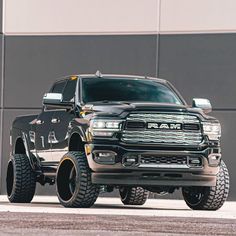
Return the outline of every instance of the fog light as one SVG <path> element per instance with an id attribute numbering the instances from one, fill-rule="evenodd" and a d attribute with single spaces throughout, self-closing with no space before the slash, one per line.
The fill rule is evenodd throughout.
<path id="1" fill-rule="evenodd" d="M 139 165 L 139 157 L 134 155 L 129 155 L 131 156 L 127 156 L 123 158 L 123 165 L 127 167 L 131 166 L 135 166 Z"/>
<path id="2" fill-rule="evenodd" d="M 94 161 L 100 164 L 115 164 L 116 153 L 114 152 L 106 152 L 100 151 L 102 152 L 98 152 L 94 153 Z"/>
<path id="3" fill-rule="evenodd" d="M 131 163 L 136 162 L 136 158 L 128 158 L 127 157 L 126 162 Z"/>
<path id="4" fill-rule="evenodd" d="M 208 157 L 209 165 L 212 166 L 218 166 L 220 162 L 221 156 L 221 154 L 220 154 L 212 153 L 214 154 L 210 154 Z"/>
<path id="5" fill-rule="evenodd" d="M 199 157 L 190 157 L 188 161 L 190 167 L 201 167 L 202 165 L 202 159 Z"/>

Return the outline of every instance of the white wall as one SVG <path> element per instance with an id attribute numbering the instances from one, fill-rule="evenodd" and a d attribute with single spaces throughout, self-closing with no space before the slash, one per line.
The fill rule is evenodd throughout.
<path id="1" fill-rule="evenodd" d="M 157 33 L 159 23 L 158 10 L 159 0 L 4 0 L 4 6 L 5 10 L 4 19 L 4 33 L 9 34 L 97 34 L 95 33 L 102 34 L 144 34 Z"/>
<path id="2" fill-rule="evenodd" d="M 211 32 L 232 32 L 236 31 L 236 0 L 161 0 L 161 23 L 160 27 L 161 33 L 178 33 Z"/>

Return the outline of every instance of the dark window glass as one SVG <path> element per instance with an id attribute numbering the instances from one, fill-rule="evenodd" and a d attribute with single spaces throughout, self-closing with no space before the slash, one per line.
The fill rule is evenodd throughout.
<path id="1" fill-rule="evenodd" d="M 64 81 L 60 81 L 56 83 L 55 84 L 53 87 L 51 92 L 54 93 L 62 93 L 66 83 L 66 80 L 62 80 Z"/>
<path id="2" fill-rule="evenodd" d="M 154 80 L 142 79 L 118 78 L 84 78 L 82 81 L 82 97 L 84 103 L 92 102 L 105 101 L 123 101 L 146 102 L 168 103 L 177 104 L 182 104 L 182 103 L 178 96 L 168 87 Z"/>
<path id="3" fill-rule="evenodd" d="M 65 87 L 63 94 L 63 101 L 72 101 L 75 95 L 75 92 L 77 80 L 68 80 L 68 81 Z"/>

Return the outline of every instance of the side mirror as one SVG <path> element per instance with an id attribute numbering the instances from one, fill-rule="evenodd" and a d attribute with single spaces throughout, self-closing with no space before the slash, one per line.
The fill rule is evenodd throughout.
<path id="1" fill-rule="evenodd" d="M 59 105 L 62 101 L 63 99 L 62 94 L 58 93 L 46 93 L 43 98 L 43 105 Z"/>
<path id="2" fill-rule="evenodd" d="M 193 98 L 192 105 L 193 108 L 200 108 L 202 109 L 204 113 L 210 113 L 212 111 L 212 107 L 210 101 L 208 99 L 198 98 Z"/>

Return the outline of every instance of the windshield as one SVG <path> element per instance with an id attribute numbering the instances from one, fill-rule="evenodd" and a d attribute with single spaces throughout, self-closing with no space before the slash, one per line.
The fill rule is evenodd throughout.
<path id="1" fill-rule="evenodd" d="M 87 78 L 82 78 L 82 98 L 84 103 L 103 102 L 115 101 L 138 102 L 147 102 L 164 103 L 179 104 L 183 104 L 177 95 L 169 88 L 163 84 L 153 80 L 141 79 L 119 78 L 93 78 L 95 79 Z"/>

